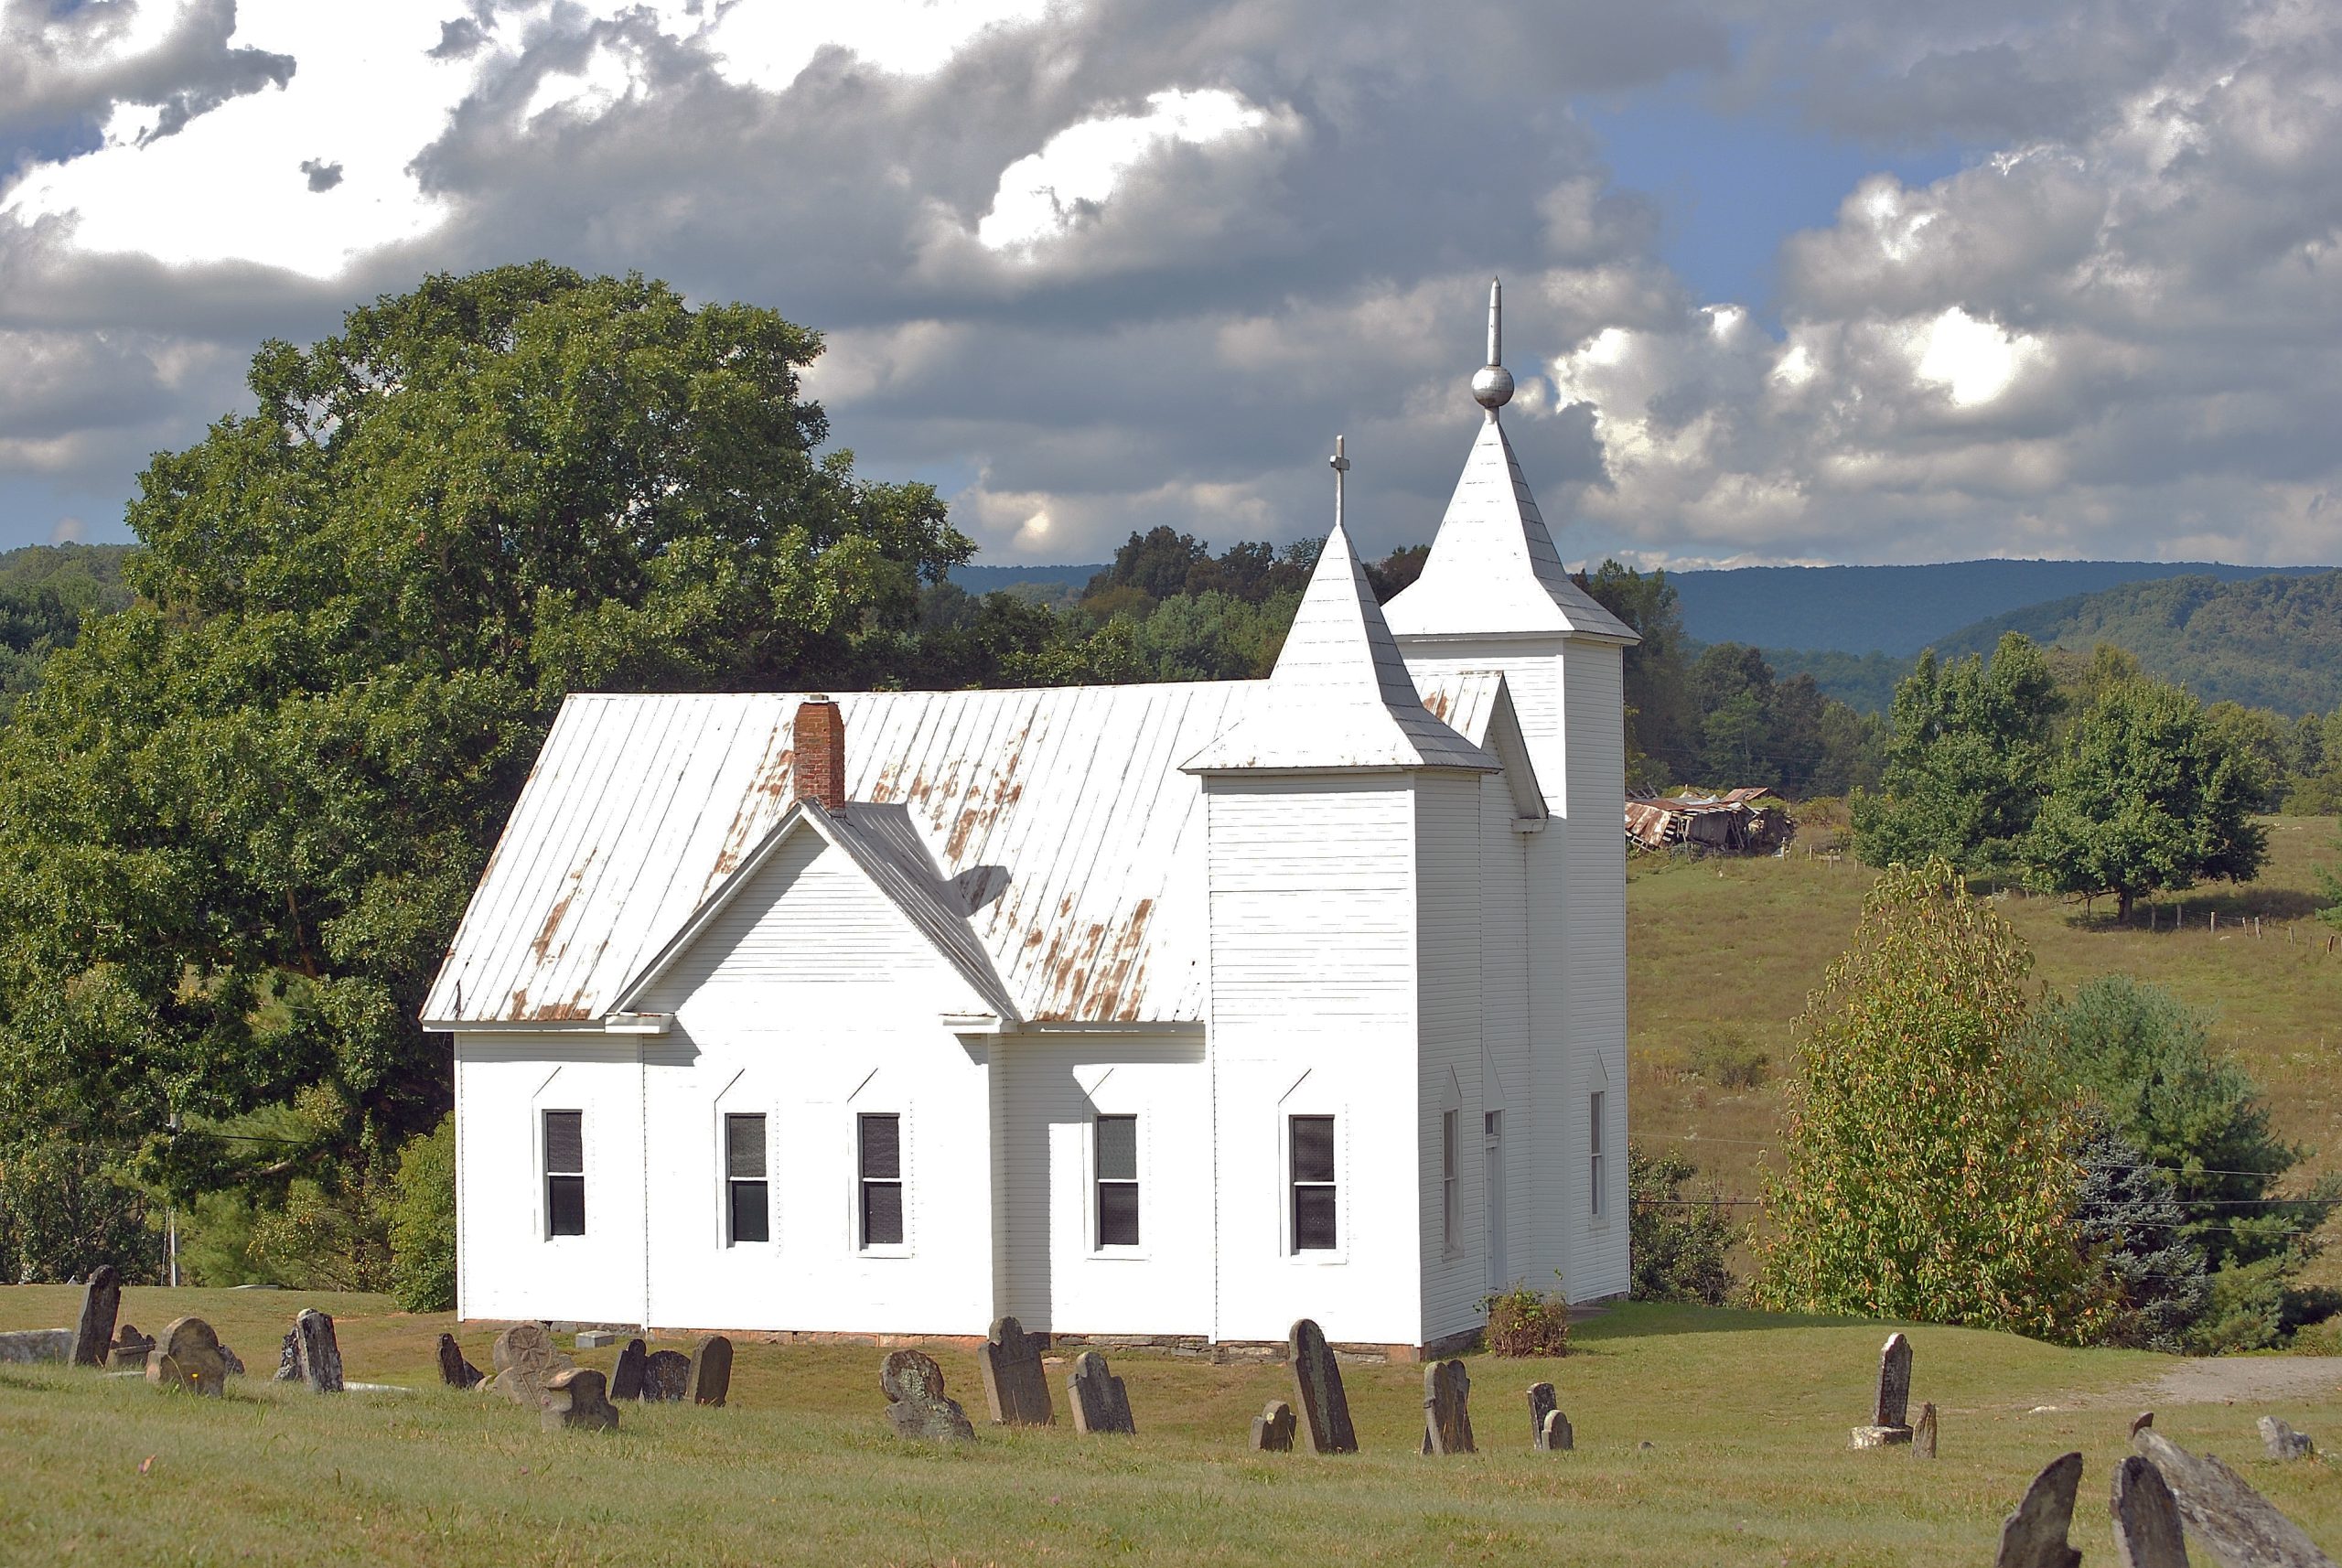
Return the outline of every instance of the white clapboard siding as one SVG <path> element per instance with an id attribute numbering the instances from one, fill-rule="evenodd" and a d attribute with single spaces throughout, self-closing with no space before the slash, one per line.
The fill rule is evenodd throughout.
<path id="1" fill-rule="evenodd" d="M 1500 1109 L 1504 1112 L 1509 1273 L 1543 1288 L 1552 1288 L 1563 1257 L 1541 1250 L 1534 1190 L 1530 1179 L 1530 1153 L 1540 1135 L 1530 1016 L 1530 957 L 1531 936 L 1528 915 L 1526 874 L 1531 847 L 1543 834 L 1516 832 L 1510 797 L 1500 779 L 1483 783 L 1479 842 L 1481 1024 L 1486 1062 L 1481 1109 Z"/>
<path id="2" fill-rule="evenodd" d="M 1476 1304 L 1486 1293 L 1483 1220 L 1488 1197 L 1483 1185 L 1479 1113 L 1486 1098 L 1482 1080 L 1481 948 L 1478 844 L 1482 781 L 1473 777 L 1423 775 L 1416 786 L 1417 960 L 1420 995 L 1418 1090 L 1416 1111 L 1418 1165 L 1417 1212 L 1422 1239 L 1423 1337 L 1432 1339 L 1472 1327 L 1478 1320 Z M 1459 1248 L 1446 1252 L 1442 1233 L 1441 1112 L 1450 1074 L 1462 1087 L 1463 1108 L 1459 1119 L 1462 1197 Z"/>
<path id="3" fill-rule="evenodd" d="M 1581 1225 L 1571 1266 L 1573 1298 L 1596 1298 L 1622 1294 L 1631 1286 L 1626 1191 L 1627 1103 L 1624 839 L 1618 822 L 1624 764 L 1622 654 L 1615 646 L 1574 645 L 1566 669 L 1568 716 L 1574 740 L 1567 789 L 1573 809 L 1567 837 L 1567 881 L 1570 891 L 1567 1024 L 1578 1091 L 1576 1128 L 1580 1192 L 1584 1192 L 1590 1153 L 1585 1105 L 1595 1081 L 1605 1078 L 1606 1217 L 1595 1221 L 1580 1197 Z"/>

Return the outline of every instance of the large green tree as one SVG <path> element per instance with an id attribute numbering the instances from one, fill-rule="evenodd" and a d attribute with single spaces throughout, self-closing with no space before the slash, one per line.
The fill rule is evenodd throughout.
<path id="1" fill-rule="evenodd" d="M 864 482 L 798 384 L 821 339 L 763 307 L 689 304 L 664 284 L 530 264 L 445 277 L 349 313 L 341 334 L 306 349 L 272 341 L 252 361 L 252 412 L 222 418 L 195 446 L 155 457 L 130 512 L 137 601 L 59 653 L 0 742 L 0 1129 L 136 1153 L 136 1170 L 171 1192 L 380 1181 L 398 1139 L 434 1125 L 449 1103 L 446 1046 L 418 1029 L 415 1009 L 559 700 L 579 687 L 682 690 L 861 682 L 895 675 L 914 649 L 919 587 L 972 553 L 929 487 Z"/>
<path id="2" fill-rule="evenodd" d="M 1967 872 L 2000 871 L 2014 865 L 2038 806 L 2050 753 L 2050 728 L 2059 705 L 2053 672 L 2035 643 L 2013 632 L 2003 638 L 1989 665 L 1978 657 L 1943 666 L 1928 651 L 1895 692 L 1890 738 L 1878 791 L 1855 799 L 1853 814 L 1854 849 L 1867 865 L 1916 864 L 1935 855 Z"/>

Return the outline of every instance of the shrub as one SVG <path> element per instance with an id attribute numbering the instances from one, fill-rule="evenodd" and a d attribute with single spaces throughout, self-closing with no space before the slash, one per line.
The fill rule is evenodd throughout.
<path id="1" fill-rule="evenodd" d="M 411 1312 L 445 1311 L 455 1307 L 457 1277 L 454 1121 L 451 1113 L 430 1133 L 413 1137 L 401 1148 L 390 1230 L 392 1293 L 402 1309 Z"/>
<path id="2" fill-rule="evenodd" d="M 1486 1297 L 1480 1305 L 1488 1315 L 1487 1348 L 1491 1354 L 1509 1357 L 1561 1357 L 1567 1354 L 1568 1305 L 1563 1294 L 1541 1293 L 1520 1281 L 1507 1289 Z"/>
<path id="3" fill-rule="evenodd" d="M 375 1183 L 336 1171 L 324 1179 L 297 1178 L 289 1183 L 281 1207 L 260 1214 L 253 1225 L 249 1251 L 269 1278 L 295 1289 L 355 1292 L 381 1291 L 388 1286 L 390 1259 L 384 1206 Z"/>
<path id="4" fill-rule="evenodd" d="M 1715 1026 L 1703 1031 L 1690 1048 L 1693 1070 L 1716 1087 L 1725 1089 L 1753 1089 L 1761 1086 L 1769 1075 L 1770 1055 L 1762 1047 L 1750 1041 L 1743 1031 L 1728 1026 Z"/>
<path id="5" fill-rule="evenodd" d="M 99 1263 L 113 1263 L 126 1282 L 142 1283 L 160 1278 L 162 1239 L 150 1218 L 148 1199 L 97 1152 L 81 1145 L 36 1137 L 0 1147 L 0 1283 L 57 1282 L 83 1277 Z"/>
<path id="6" fill-rule="evenodd" d="M 1711 1181 L 1707 1202 L 1683 1197 L 1683 1187 L 1697 1173 L 1692 1164 L 1673 1154 L 1648 1155 L 1638 1142 L 1628 1142 L 1629 1241 L 1632 1262 L 1632 1299 L 1725 1305 L 1738 1285 L 1726 1262 L 1726 1254 L 1741 1235 L 1741 1228 L 1729 1219 Z"/>

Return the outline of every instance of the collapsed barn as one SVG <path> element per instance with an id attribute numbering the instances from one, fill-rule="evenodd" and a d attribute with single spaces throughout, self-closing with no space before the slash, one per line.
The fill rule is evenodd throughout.
<path id="1" fill-rule="evenodd" d="M 1682 845 L 1696 852 L 1755 854 L 1778 853 L 1792 840 L 1797 827 L 1785 801 L 1766 788 L 1738 788 L 1719 795 L 1651 796 L 1628 798 L 1625 804 L 1625 831 L 1630 848 L 1659 851 Z"/>

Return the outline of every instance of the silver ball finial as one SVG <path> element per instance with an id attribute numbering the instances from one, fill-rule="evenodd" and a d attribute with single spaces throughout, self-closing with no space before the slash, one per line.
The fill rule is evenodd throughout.
<path id="1" fill-rule="evenodd" d="M 1498 409 L 1509 403 L 1515 390 L 1515 380 L 1501 364 L 1500 281 L 1492 278 L 1490 288 L 1487 364 L 1475 373 L 1470 383 L 1472 396 L 1493 418 Z"/>

